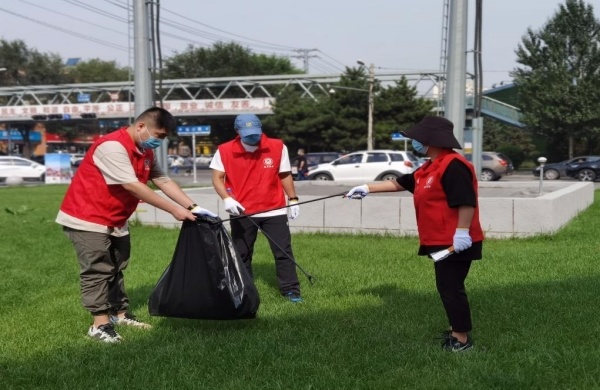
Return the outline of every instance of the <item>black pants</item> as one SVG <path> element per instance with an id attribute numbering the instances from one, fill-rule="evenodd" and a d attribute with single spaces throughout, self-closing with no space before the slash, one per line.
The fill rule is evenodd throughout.
<path id="1" fill-rule="evenodd" d="M 447 259 L 435 263 L 436 286 L 446 312 L 452 330 L 456 332 L 468 332 L 472 330 L 472 324 L 469 304 L 464 283 L 469 271 L 471 265 L 471 261 L 449 261 Z"/>
<path id="2" fill-rule="evenodd" d="M 276 275 L 279 288 L 282 294 L 289 292 L 300 293 L 300 287 L 294 263 L 289 258 L 294 259 L 291 244 L 291 236 L 289 228 L 287 215 L 281 215 L 270 217 L 251 217 L 234 219 L 230 221 L 232 241 L 235 248 L 239 254 L 247 269 L 251 276 L 253 276 L 252 267 L 252 259 L 255 241 L 257 237 L 258 227 L 265 233 L 275 260 Z"/>

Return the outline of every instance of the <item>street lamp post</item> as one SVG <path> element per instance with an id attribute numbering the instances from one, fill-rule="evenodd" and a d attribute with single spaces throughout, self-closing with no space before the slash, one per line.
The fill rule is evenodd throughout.
<path id="1" fill-rule="evenodd" d="M 368 83 L 369 81 L 368 100 L 368 123 L 367 146 L 367 150 L 373 150 L 373 122 L 374 100 L 373 92 L 374 82 L 374 73 L 375 67 L 373 63 L 371 63 L 368 68 L 369 74 Z M 357 63 L 364 67 L 365 65 L 364 61 L 358 60 Z"/>

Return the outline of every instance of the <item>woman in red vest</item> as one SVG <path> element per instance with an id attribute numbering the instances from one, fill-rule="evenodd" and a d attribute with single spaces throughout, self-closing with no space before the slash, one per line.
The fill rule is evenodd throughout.
<path id="1" fill-rule="evenodd" d="M 478 190 L 477 178 L 473 166 L 460 154 L 452 149 L 463 149 L 454 136 L 452 123 L 443 117 L 426 117 L 418 124 L 404 133 L 406 137 L 412 139 L 412 144 L 415 151 L 428 156 L 430 160 L 411 174 L 404 175 L 395 180 L 354 187 L 345 195 L 349 199 L 363 199 L 368 193 L 379 192 L 408 191 L 414 194 L 414 199 L 420 244 L 418 255 L 427 256 L 439 251 L 451 248 L 452 255 L 434 263 L 437 288 L 447 315 L 450 326 L 449 330 L 443 332 L 442 348 L 449 351 L 460 352 L 470 350 L 474 344 L 470 334 L 472 327 L 470 309 L 465 287 L 465 283 L 472 261 L 482 259 L 482 245 L 484 237 L 479 221 Z"/>

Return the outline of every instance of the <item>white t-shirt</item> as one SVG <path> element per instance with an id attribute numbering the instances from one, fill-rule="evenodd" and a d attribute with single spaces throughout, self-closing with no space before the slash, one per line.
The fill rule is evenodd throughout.
<path id="1" fill-rule="evenodd" d="M 291 172 L 291 166 L 287 147 L 283 145 L 281 161 L 279 169 L 279 173 Z M 209 167 L 215 170 L 226 173 L 225 168 L 221 159 L 218 149 L 213 157 Z M 268 217 L 287 214 L 287 208 L 282 208 L 282 209 L 270 211 L 269 212 L 252 215 L 255 217 Z M 242 145 L 246 151 L 250 152 L 254 152 L 259 146 L 255 146 L 245 145 L 243 142 Z"/>

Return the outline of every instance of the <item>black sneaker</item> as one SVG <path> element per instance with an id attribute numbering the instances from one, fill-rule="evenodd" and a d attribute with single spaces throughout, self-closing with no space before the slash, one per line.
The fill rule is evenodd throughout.
<path id="1" fill-rule="evenodd" d="M 122 341 L 122 337 L 118 334 L 110 323 L 107 323 L 96 327 L 92 325 L 88 331 L 88 336 L 103 342 L 110 343 L 118 343 Z"/>
<path id="2" fill-rule="evenodd" d="M 442 343 L 442 349 L 443 349 L 449 352 L 465 352 L 471 350 L 473 347 L 473 342 L 469 334 L 467 337 L 467 341 L 464 343 L 460 342 L 456 337 L 451 336 L 451 332 L 449 332 L 447 337 Z"/>

